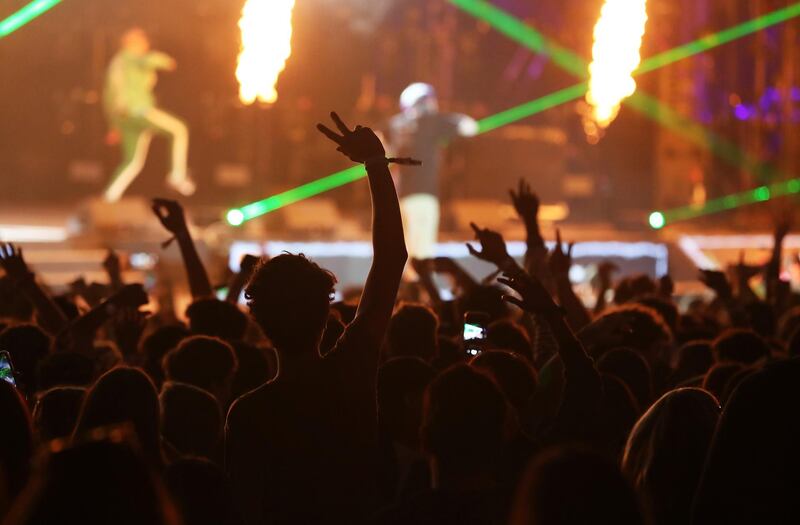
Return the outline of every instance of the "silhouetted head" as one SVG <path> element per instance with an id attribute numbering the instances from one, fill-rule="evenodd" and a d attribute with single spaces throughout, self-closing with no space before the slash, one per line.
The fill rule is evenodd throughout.
<path id="1" fill-rule="evenodd" d="M 165 483 L 183 518 L 183 525 L 232 525 L 239 522 L 236 518 L 231 490 L 224 473 L 220 467 L 210 461 L 199 458 L 183 458 L 171 464 L 165 471 Z"/>
<path id="2" fill-rule="evenodd" d="M 735 362 L 717 363 L 711 367 L 705 376 L 702 384 L 702 388 L 710 393 L 717 399 L 722 401 L 726 388 L 732 377 L 745 369 L 744 365 Z"/>
<path id="3" fill-rule="evenodd" d="M 6 381 L 0 380 L 0 420 L 3 424 L 0 428 L 0 474 L 4 479 L 0 480 L 0 487 L 5 486 L 12 498 L 18 494 L 25 485 L 28 479 L 30 463 L 33 452 L 33 438 L 31 420 L 26 403 L 16 388 Z"/>
<path id="4" fill-rule="evenodd" d="M 376 385 L 379 428 L 389 439 L 402 443 L 410 448 L 418 448 L 420 426 L 422 414 L 422 400 L 426 388 L 436 374 L 432 366 L 420 358 L 412 357 L 396 357 L 388 360 L 379 368 Z"/>
<path id="5" fill-rule="evenodd" d="M 387 340 L 390 357 L 399 357 L 404 356 L 421 358 L 427 361 L 436 356 L 438 328 L 439 324 L 437 315 L 429 307 L 419 304 L 408 304 L 403 305 L 395 312 L 390 321 L 387 332 Z"/>
<path id="6" fill-rule="evenodd" d="M 746 378 L 740 383 L 725 406 L 712 441 L 707 461 L 695 502 L 694 523 L 797 523 L 800 519 L 800 510 L 797 495 L 800 466 L 800 417 L 800 360 L 792 359 L 770 364 Z"/>
<path id="7" fill-rule="evenodd" d="M 772 305 L 764 301 L 754 301 L 744 306 L 744 310 L 748 321 L 748 325 L 759 335 L 764 338 L 770 338 L 776 335 L 778 322 L 776 313 Z"/>
<path id="8" fill-rule="evenodd" d="M 645 296 L 650 296 L 656 293 L 658 286 L 649 276 L 641 274 L 624 278 L 618 282 L 614 292 L 614 300 L 616 304 L 621 305 Z"/>
<path id="9" fill-rule="evenodd" d="M 144 453 L 155 467 L 160 467 L 162 463 L 160 443 L 160 410 L 157 392 L 152 382 L 143 371 L 134 368 L 120 367 L 111 370 L 100 377 L 87 393 L 83 404 L 74 435 L 80 436 L 95 428 L 128 423 L 132 425 Z"/>
<path id="10" fill-rule="evenodd" d="M 432 458 L 440 476 L 450 478 L 491 473 L 495 468 L 503 446 L 507 417 L 507 405 L 505 399 L 497 386 L 489 376 L 467 365 L 456 365 L 441 373 L 427 388 L 420 431 L 423 448 Z"/>
<path id="11" fill-rule="evenodd" d="M 679 331 L 676 335 L 676 338 L 679 343 L 690 343 L 699 340 L 711 340 L 717 336 L 721 330 L 721 325 L 714 317 L 704 310 L 700 312 L 690 313 L 681 315 L 679 321 Z"/>
<path id="12" fill-rule="evenodd" d="M 511 525 L 642 525 L 646 522 L 641 506 L 633 489 L 613 462 L 593 453 L 579 449 L 565 448 L 555 448 L 541 454 L 531 463 L 519 486 L 510 522 Z"/>
<path id="13" fill-rule="evenodd" d="M 9 352 L 15 371 L 15 376 L 18 388 L 29 398 L 36 392 L 38 387 L 36 375 L 38 366 L 41 361 L 49 352 L 51 345 L 51 339 L 37 326 L 30 324 L 21 324 L 8 327 L 0 334 L 0 349 L 4 350 Z"/>
<path id="14" fill-rule="evenodd" d="M 737 362 L 745 365 L 749 365 L 770 356 L 770 350 L 765 340 L 753 331 L 741 329 L 731 329 L 720 335 L 712 344 L 712 349 L 716 359 L 719 362 Z"/>
<path id="15" fill-rule="evenodd" d="M 161 411 L 161 433 L 164 440 L 180 455 L 197 456 L 212 459 L 216 458 L 222 432 L 222 414 L 220 406 L 215 397 L 206 391 L 189 384 L 166 382 L 160 395 Z"/>
<path id="16" fill-rule="evenodd" d="M 679 311 L 675 303 L 671 300 L 658 295 L 647 295 L 636 299 L 637 303 L 652 309 L 659 313 L 662 318 L 670 329 L 673 334 L 677 333 L 679 317 Z"/>
<path id="17" fill-rule="evenodd" d="M 599 356 L 606 352 L 615 348 L 625 347 L 633 349 L 642 355 L 651 365 L 658 360 L 660 348 L 672 341 L 670 329 L 657 311 L 639 304 L 634 303 L 625 305 L 615 308 L 599 317 L 588 327 L 583 330 L 587 332 L 596 332 L 585 342 L 594 356 Z"/>
<path id="18" fill-rule="evenodd" d="M 692 341 L 681 346 L 678 351 L 678 361 L 676 370 L 673 379 L 673 384 L 679 384 L 679 383 L 693 378 L 705 375 L 713 364 L 714 360 L 712 350 L 712 345 L 710 341 Z"/>
<path id="19" fill-rule="evenodd" d="M 144 338 L 140 344 L 139 351 L 142 354 L 144 361 L 143 367 L 158 388 L 164 382 L 163 359 L 168 352 L 177 347 L 180 342 L 191 335 L 188 329 L 182 324 L 170 324 L 158 328 Z"/>
<path id="20" fill-rule="evenodd" d="M 229 400 L 233 378 L 238 365 L 235 354 L 231 346 L 222 339 L 204 336 L 194 336 L 184 340 L 164 357 L 164 369 L 167 380 L 190 384 L 203 389 L 213 394 L 224 407 Z"/>
<path id="21" fill-rule="evenodd" d="M 48 355 L 41 360 L 38 367 L 38 387 L 40 391 L 60 386 L 74 386 L 83 387 L 88 386 L 93 382 L 95 375 L 95 363 L 87 356 L 82 353 L 59 351 Z"/>
<path id="22" fill-rule="evenodd" d="M 653 390 L 650 367 L 643 357 L 633 350 L 625 348 L 619 348 L 603 354 L 597 362 L 597 367 L 599 371 L 615 376 L 624 382 L 636 399 L 639 407 L 649 407 L 653 397 Z"/>
<path id="23" fill-rule="evenodd" d="M 690 523 L 692 501 L 703 467 L 720 412 L 719 404 L 713 396 L 704 390 L 693 388 L 684 388 L 671 391 L 660 398 L 637 422 L 630 434 L 622 460 L 623 470 L 645 500 L 657 524 Z"/>
<path id="24" fill-rule="evenodd" d="M 194 334 L 218 337 L 227 341 L 233 341 L 243 339 L 247 326 L 248 320 L 246 314 L 235 304 L 213 298 L 196 300 L 187 308 L 186 315 L 189 320 L 189 329 Z"/>
<path id="25" fill-rule="evenodd" d="M 121 39 L 121 45 L 124 50 L 135 55 L 143 55 L 150 51 L 150 41 L 146 32 L 141 27 L 134 27 L 127 30 L 123 35 Z"/>
<path id="26" fill-rule="evenodd" d="M 246 290 L 246 294 L 252 314 L 266 335 L 276 346 L 282 352 L 318 350 L 327 320 L 336 280 L 332 273 L 323 269 L 302 255 L 283 254 L 262 264 L 256 269 Z"/>
<path id="27" fill-rule="evenodd" d="M 508 350 L 518 355 L 532 363 L 533 359 L 532 347 L 530 339 L 523 327 L 510 320 L 499 320 L 490 324 L 487 329 L 487 339 L 491 348 L 499 350 Z"/>
<path id="28" fill-rule="evenodd" d="M 75 428 L 86 393 L 86 389 L 82 387 L 70 386 L 63 386 L 50 389 L 39 394 L 33 413 L 34 427 L 39 441 L 44 442 L 59 438 L 66 438 L 72 435 Z"/>
<path id="29" fill-rule="evenodd" d="M 10 522 L 21 525 L 43 525 L 72 522 L 88 525 L 103 525 L 113 523 L 119 525 L 180 525 L 180 519 L 161 482 L 154 474 L 150 464 L 126 438 L 122 429 L 107 430 L 109 436 L 98 441 L 99 435 L 70 446 L 62 441 L 51 443 L 49 453 L 40 463 L 29 487 L 20 498 L 12 512 Z M 106 431 L 100 428 L 96 434 Z"/>
<path id="30" fill-rule="evenodd" d="M 537 386 L 537 379 L 536 372 L 527 360 L 512 352 L 497 350 L 490 350 L 477 355 L 470 361 L 471 365 L 489 374 L 494 380 L 510 404 L 520 415 L 529 405 Z"/>

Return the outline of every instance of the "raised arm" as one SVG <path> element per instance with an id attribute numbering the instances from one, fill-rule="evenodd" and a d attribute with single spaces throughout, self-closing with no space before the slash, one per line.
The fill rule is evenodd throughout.
<path id="1" fill-rule="evenodd" d="M 119 255 L 113 250 L 109 249 L 108 253 L 103 262 L 103 267 L 109 278 L 109 285 L 112 292 L 115 292 L 122 288 L 124 284 L 122 276 L 122 267 Z"/>
<path id="2" fill-rule="evenodd" d="M 578 331 L 591 322 L 591 318 L 582 302 L 574 292 L 569 276 L 569 272 L 572 265 L 572 252 L 574 244 L 570 243 L 564 252 L 560 233 L 557 229 L 556 238 L 556 246 L 550 254 L 548 260 L 549 269 L 555 283 L 559 303 L 565 309 L 568 322 L 572 329 Z"/>
<path id="3" fill-rule="evenodd" d="M 259 258 L 250 254 L 246 254 L 242 259 L 240 265 L 240 271 L 234 275 L 232 277 L 229 284 L 226 300 L 228 302 L 236 304 L 243 290 L 253 273 L 256 267 L 259 262 Z"/>
<path id="4" fill-rule="evenodd" d="M 72 322 L 67 328 L 67 333 L 71 338 L 74 349 L 90 348 L 96 333 L 102 326 L 121 310 L 138 311 L 139 307 L 148 304 L 149 300 L 148 296 L 141 284 L 130 284 L 124 286 L 107 299 L 91 310 Z"/>
<path id="5" fill-rule="evenodd" d="M 541 233 L 538 218 L 540 206 L 540 199 L 531 189 L 530 185 L 522 178 L 518 185 L 517 191 L 509 190 L 509 194 L 513 205 L 526 230 L 526 244 L 525 267 L 529 274 L 541 278 L 546 271 L 547 251 L 544 239 Z"/>
<path id="6" fill-rule="evenodd" d="M 39 284 L 34 273 L 30 271 L 24 259 L 22 249 L 11 244 L 5 243 L 0 245 L 0 264 L 8 277 L 15 285 L 20 292 L 25 295 L 35 308 L 39 323 L 43 329 L 52 335 L 58 334 L 67 324 L 67 317 Z"/>
<path id="7" fill-rule="evenodd" d="M 177 63 L 175 59 L 168 54 L 158 51 L 152 51 L 146 55 L 144 59 L 148 67 L 161 70 L 170 71 L 174 71 L 177 67 Z"/>
<path id="8" fill-rule="evenodd" d="M 602 261 L 598 266 L 596 280 L 596 289 L 597 297 L 594 312 L 595 314 L 599 314 L 604 311 L 607 305 L 606 295 L 608 291 L 612 289 L 612 273 L 619 271 L 619 267 L 615 263 L 608 261 Z"/>
<path id="9" fill-rule="evenodd" d="M 699 275 L 699 280 L 707 287 L 716 293 L 716 298 L 726 309 L 733 325 L 737 327 L 747 326 L 747 317 L 740 304 L 737 300 L 733 293 L 732 288 L 727 278 L 723 272 L 712 270 L 700 270 Z"/>
<path id="10" fill-rule="evenodd" d="M 366 332 L 372 343 L 380 345 L 391 315 L 399 286 L 408 256 L 405 244 L 402 221 L 398 199 L 388 166 L 384 147 L 372 129 L 358 126 L 352 131 L 345 125 L 335 112 L 330 115 L 338 129 L 338 134 L 320 123 L 317 129 L 338 145 L 337 150 L 355 162 L 366 165 L 372 202 L 372 225 L 373 261 L 353 324 Z"/>
<path id="11" fill-rule="evenodd" d="M 597 413 L 599 402 L 602 396 L 602 385 L 600 376 L 583 346 L 566 321 L 566 312 L 556 304 L 540 281 L 521 270 L 509 272 L 498 280 L 518 293 L 520 297 L 505 297 L 507 301 L 534 315 L 548 325 L 557 343 L 559 356 L 563 364 L 565 384 L 556 423 L 552 429 L 549 438 L 560 441 L 590 438 L 591 422 Z"/>
<path id="12" fill-rule="evenodd" d="M 153 199 L 152 209 L 166 230 L 173 234 L 175 239 L 178 243 L 184 263 L 192 296 L 195 299 L 207 298 L 213 296 L 213 290 L 205 268 L 199 256 L 185 220 L 184 210 L 178 202 L 165 199 Z"/>

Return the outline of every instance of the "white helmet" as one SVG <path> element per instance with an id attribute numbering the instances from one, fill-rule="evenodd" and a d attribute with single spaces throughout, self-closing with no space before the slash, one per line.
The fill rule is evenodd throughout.
<path id="1" fill-rule="evenodd" d="M 432 85 L 425 83 L 418 82 L 410 85 L 404 90 L 400 96 L 400 106 L 403 111 L 407 111 L 417 105 L 423 99 L 436 96 L 436 91 Z"/>

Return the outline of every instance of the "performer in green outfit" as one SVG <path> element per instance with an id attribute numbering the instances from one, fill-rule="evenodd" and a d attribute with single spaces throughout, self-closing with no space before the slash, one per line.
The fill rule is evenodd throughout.
<path id="1" fill-rule="evenodd" d="M 157 133 L 167 136 L 171 141 L 171 171 L 167 179 L 169 185 L 183 195 L 192 195 L 196 187 L 187 174 L 188 130 L 183 121 L 157 107 L 153 91 L 157 78 L 157 70 L 173 71 L 176 66 L 175 60 L 161 52 L 151 51 L 147 34 L 139 27 L 126 32 L 121 41 L 121 49 L 113 58 L 108 68 L 104 93 L 104 106 L 111 128 L 110 138 L 121 142 L 123 158 L 103 196 L 107 202 L 117 202 L 143 168 L 153 134 Z"/>

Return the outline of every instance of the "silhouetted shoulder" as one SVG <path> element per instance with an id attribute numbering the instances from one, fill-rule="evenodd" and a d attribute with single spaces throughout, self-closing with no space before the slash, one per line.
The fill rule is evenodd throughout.
<path id="1" fill-rule="evenodd" d="M 249 426 L 263 419 L 264 412 L 271 403 L 273 398 L 275 388 L 272 381 L 271 381 L 239 397 L 231 406 L 227 414 L 226 427 L 228 430 L 245 425 Z"/>

